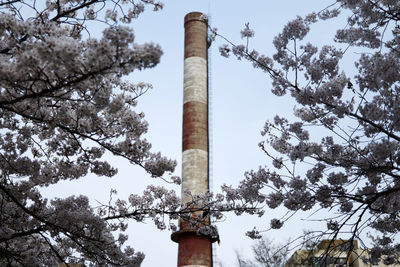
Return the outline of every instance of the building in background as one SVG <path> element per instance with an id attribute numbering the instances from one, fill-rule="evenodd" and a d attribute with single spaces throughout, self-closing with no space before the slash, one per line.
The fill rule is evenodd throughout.
<path id="1" fill-rule="evenodd" d="M 315 249 L 304 249 L 296 250 L 286 263 L 285 267 L 313 266 L 324 267 L 362 267 L 377 266 L 381 267 L 386 266 L 386 267 L 391 266 L 393 267 L 397 265 L 385 265 L 381 262 L 377 265 L 372 265 L 363 261 L 363 260 L 368 259 L 368 250 L 359 248 L 357 240 L 322 240 L 316 247 Z"/>

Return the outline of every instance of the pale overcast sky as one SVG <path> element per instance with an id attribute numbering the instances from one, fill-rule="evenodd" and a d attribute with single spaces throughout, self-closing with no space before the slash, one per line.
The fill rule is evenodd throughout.
<path id="1" fill-rule="evenodd" d="M 247 21 L 255 31 L 255 38 L 250 45 L 271 57 L 275 51 L 272 44 L 273 37 L 277 35 L 286 23 L 297 16 L 320 10 L 334 2 L 333 0 L 282 0 L 278 1 L 264 0 L 237 1 L 227 0 L 166 0 L 164 9 L 158 13 L 148 11 L 132 23 L 138 43 L 151 42 L 160 44 L 164 52 L 161 62 L 156 68 L 132 74 L 130 79 L 152 83 L 154 88 L 139 100 L 138 110 L 143 111 L 150 125 L 147 137 L 153 144 L 154 151 L 160 151 L 165 155 L 179 161 L 175 174 L 180 176 L 182 121 L 183 79 L 183 56 L 184 34 L 183 20 L 186 13 L 198 11 L 211 15 L 211 26 L 218 28 L 218 32 L 235 43 L 240 42 L 240 31 Z M 236 185 L 242 178 L 245 171 L 268 165 L 268 159 L 256 145 L 262 140 L 260 132 L 266 120 L 271 119 L 277 114 L 291 116 L 294 103 L 288 98 L 278 98 L 270 93 L 271 85 L 269 77 L 258 70 L 253 69 L 249 63 L 220 57 L 217 47 L 223 43 L 218 39 L 212 45 L 211 76 L 212 92 L 212 152 L 213 188 L 215 192 L 223 183 Z M 80 182 L 67 182 L 62 184 L 62 191 L 57 196 L 66 196 L 73 193 L 89 195 L 93 201 L 107 202 L 110 188 L 116 189 L 120 198 L 125 198 L 132 193 L 139 193 L 150 183 L 164 184 L 163 182 L 152 180 L 138 168 L 121 159 L 111 157 L 111 164 L 119 168 L 119 174 L 111 179 L 95 177 L 88 177 Z M 283 211 L 272 211 L 262 218 L 244 216 L 239 218 L 234 215 L 228 216 L 225 222 L 217 224 L 221 239 L 220 246 L 216 245 L 216 258 L 225 266 L 235 266 L 235 250 L 240 251 L 244 256 L 251 257 L 251 246 L 254 242 L 245 236 L 245 232 L 255 226 L 263 229 L 268 228 L 270 219 Z M 142 266 L 176 266 L 177 254 L 177 245 L 170 240 L 170 232 L 157 230 L 151 222 L 139 223 L 131 222 L 127 231 L 129 235 L 128 244 L 145 253 L 146 257 Z M 279 242 L 302 233 L 302 229 L 311 229 L 315 226 L 309 222 L 304 222 L 298 215 L 280 231 L 266 232 L 267 236 Z M 330 42 L 333 30 L 323 25 L 315 28 L 312 41 L 320 43 Z M 175 190 L 181 190 L 176 185 Z"/>

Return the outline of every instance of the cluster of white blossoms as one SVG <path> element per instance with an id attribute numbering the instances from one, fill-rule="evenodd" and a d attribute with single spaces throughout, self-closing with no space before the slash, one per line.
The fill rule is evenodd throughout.
<path id="1" fill-rule="evenodd" d="M 230 188 L 229 194 L 232 199 L 241 197 L 252 200 L 261 206 L 265 203 L 272 209 L 284 206 L 291 211 L 316 209 L 320 207 L 335 211 L 334 217 L 323 219 L 328 222 L 323 236 L 338 239 L 342 233 L 351 238 L 362 238 L 364 232 L 369 232 L 374 243 L 370 260 L 375 263 L 381 260 L 388 264 L 400 264 L 399 234 L 400 230 L 400 86 L 400 2 L 396 0 L 340 0 L 318 13 L 313 13 L 303 18 L 299 17 L 288 23 L 274 41 L 277 52 L 271 58 L 249 48 L 248 38 L 254 35 L 247 25 L 243 31 L 247 38 L 245 45 L 224 45 L 220 50 L 222 55 L 226 57 L 232 54 L 239 59 L 246 59 L 272 77 L 272 92 L 278 96 L 288 93 L 296 100 L 295 115 L 301 120 L 294 123 L 277 116 L 273 122 L 267 122 L 261 134 L 268 139 L 260 143 L 260 147 L 272 161 L 272 167 L 277 169 L 278 173 L 266 167 L 246 173 L 246 178 L 237 189 Z M 316 22 L 348 15 L 346 28 L 339 29 L 333 38 L 334 44 L 318 47 L 306 42 L 307 34 Z M 271 220 L 271 228 L 279 228 L 290 216 Z M 355 68 L 341 65 L 341 61 L 350 56 L 355 60 Z M 254 229 L 247 234 L 254 238 L 259 238 L 261 230 Z M 353 48 L 358 52 L 358 56 L 350 55 Z M 298 165 L 304 163 L 304 171 L 299 171 Z"/>
<path id="2" fill-rule="evenodd" d="M 245 27 L 240 33 L 241 33 L 241 37 L 242 39 L 245 38 L 249 38 L 254 37 L 254 30 L 253 30 L 249 27 L 249 23 L 247 23 L 246 22 Z"/>

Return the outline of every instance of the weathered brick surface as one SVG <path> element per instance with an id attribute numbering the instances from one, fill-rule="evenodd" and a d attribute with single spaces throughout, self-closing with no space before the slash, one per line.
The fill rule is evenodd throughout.
<path id="1" fill-rule="evenodd" d="M 184 57 L 185 59 L 189 57 L 196 56 L 201 57 L 205 59 L 207 58 L 207 20 L 202 17 L 202 13 L 196 12 L 188 14 L 185 18 L 185 52 Z"/>
<path id="2" fill-rule="evenodd" d="M 202 194 L 208 191 L 208 132 L 207 79 L 207 20 L 198 12 L 192 12 L 185 16 L 185 32 L 184 93 L 182 155 L 182 202 L 187 203 L 191 201 L 192 197 L 184 193 L 187 189 L 193 195 L 197 195 Z M 173 233 L 171 237 L 174 241 L 179 243 L 178 260 L 178 267 L 212 267 L 211 248 L 212 237 L 198 235 L 195 229 L 190 228 L 187 221 L 180 221 L 180 231 Z M 193 211 L 192 216 L 197 216 L 203 213 L 201 210 Z M 204 220 L 204 224 L 209 224 L 209 220 Z M 194 209 L 198 207 L 191 207 Z"/>
<path id="3" fill-rule="evenodd" d="M 206 151 L 199 149 L 188 149 L 183 152 L 182 165 L 182 177 L 185 177 L 182 181 L 182 199 L 183 203 L 191 202 L 191 196 L 184 194 L 184 190 L 188 190 L 194 195 L 198 195 L 203 193 L 207 191 L 208 187 L 208 156 Z"/>
<path id="4" fill-rule="evenodd" d="M 187 267 L 204 267 L 211 266 L 211 257 L 207 256 L 211 254 L 211 249 L 210 242 L 208 238 L 203 236 L 199 236 L 195 239 L 190 235 L 182 235 L 179 250 L 178 266 Z"/>
<path id="5" fill-rule="evenodd" d="M 207 105 L 200 102 L 196 102 L 192 101 L 184 104 L 183 113 L 183 126 L 182 147 L 182 151 L 189 149 L 201 149 L 208 152 L 208 136 L 207 129 L 208 125 L 207 120 Z"/>
<path id="6" fill-rule="evenodd" d="M 198 57 L 190 57 L 185 59 L 184 64 L 184 103 L 192 101 L 196 101 L 201 102 L 207 104 L 207 62 L 204 58 Z"/>

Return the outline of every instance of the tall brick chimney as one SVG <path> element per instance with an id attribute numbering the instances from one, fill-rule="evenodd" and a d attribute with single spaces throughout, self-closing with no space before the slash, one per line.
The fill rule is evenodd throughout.
<path id="1" fill-rule="evenodd" d="M 184 194 L 186 190 L 190 191 L 192 195 L 198 195 L 209 191 L 208 170 L 208 89 L 207 66 L 207 32 L 208 22 L 206 16 L 199 12 L 191 12 L 185 16 L 184 22 L 185 32 L 184 65 L 184 89 L 183 112 L 182 167 L 182 202 L 187 203 L 191 201 L 191 196 Z M 172 234 L 171 239 L 179 244 L 178 253 L 178 267 L 188 266 L 195 267 L 212 266 L 212 242 L 214 241 L 211 237 L 197 234 L 196 229 L 190 228 L 187 222 L 180 220 L 180 230 Z M 209 224 L 208 220 L 203 224 Z M 194 212 L 192 216 L 197 216 Z"/>

